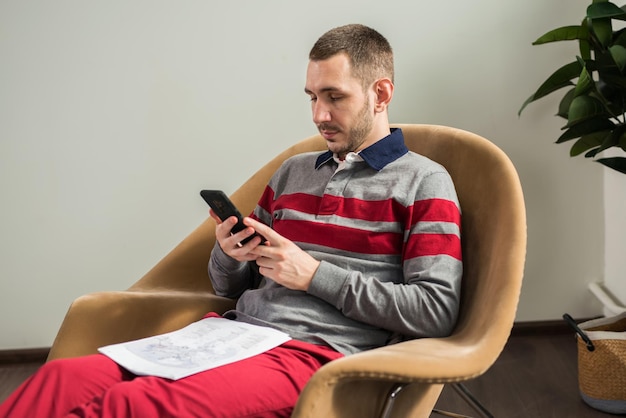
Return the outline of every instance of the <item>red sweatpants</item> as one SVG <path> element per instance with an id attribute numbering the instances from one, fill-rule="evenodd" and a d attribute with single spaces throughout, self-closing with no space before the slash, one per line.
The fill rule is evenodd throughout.
<path id="1" fill-rule="evenodd" d="M 289 417 L 300 392 L 313 373 L 324 364 L 343 355 L 329 348 L 292 340 L 280 346 L 260 355 L 193 375 L 176 381 L 152 376 L 138 377 L 126 371 L 106 356 L 99 354 L 78 358 L 54 360 L 45 364 L 28 380 L 17 389 L 0 407 L 0 418 L 102 417 L 111 418 L 136 417 L 146 418 L 185 417 Z"/>

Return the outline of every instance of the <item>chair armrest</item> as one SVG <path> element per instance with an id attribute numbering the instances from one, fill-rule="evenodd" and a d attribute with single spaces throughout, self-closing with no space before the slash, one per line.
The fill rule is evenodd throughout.
<path id="1" fill-rule="evenodd" d="M 366 351 L 335 360 L 327 364 L 317 371 L 309 381 L 300 396 L 292 417 L 305 418 L 321 416 L 334 417 L 342 416 L 341 411 L 358 411 L 357 416 L 378 416 L 375 411 L 381 411 L 388 400 L 386 396 L 393 389 L 395 384 L 410 384 L 396 403 L 394 416 L 429 416 L 430 409 L 435 402 L 444 384 L 468 380 L 483 374 L 495 361 L 501 349 L 498 343 L 477 340 L 461 333 L 445 338 L 431 338 L 417 339 Z M 367 394 L 352 402 L 350 394 L 356 391 Z M 417 402 L 417 399 L 425 399 L 425 402 Z"/>
<path id="2" fill-rule="evenodd" d="M 202 318 L 204 314 L 211 311 L 221 313 L 234 307 L 236 301 L 205 292 L 196 292 L 163 290 L 161 291 L 129 291 L 99 292 L 81 296 L 72 303 L 67 313 L 50 351 L 48 360 L 67 357 L 74 357 L 96 353 L 98 348 L 102 346 L 146 337 L 176 330 Z"/>
<path id="3" fill-rule="evenodd" d="M 445 338 L 429 338 L 417 339 L 362 352 L 336 360 L 323 367 L 315 378 L 331 381 L 338 381 L 343 379 L 368 378 L 400 382 L 413 382 L 446 383 L 468 380 L 481 375 L 492 365 L 501 350 L 491 347 L 483 341 L 477 344 L 470 340 L 463 339 L 460 334 Z"/>

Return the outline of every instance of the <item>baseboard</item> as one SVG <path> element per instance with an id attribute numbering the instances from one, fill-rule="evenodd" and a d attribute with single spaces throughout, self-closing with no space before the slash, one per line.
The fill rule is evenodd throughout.
<path id="1" fill-rule="evenodd" d="M 50 350 L 49 346 L 44 348 L 15 349 L 7 350 L 0 350 L 0 365 L 12 364 L 35 363 L 44 363 Z"/>

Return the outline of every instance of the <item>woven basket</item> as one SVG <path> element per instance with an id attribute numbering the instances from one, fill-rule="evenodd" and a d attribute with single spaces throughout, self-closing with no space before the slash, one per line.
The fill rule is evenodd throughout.
<path id="1" fill-rule="evenodd" d="M 582 332 L 577 335 L 578 357 L 578 369 L 579 389 L 583 400 L 593 408 L 606 412 L 616 414 L 626 413 L 626 312 L 617 316 L 602 318 L 581 323 L 579 327 Z"/>

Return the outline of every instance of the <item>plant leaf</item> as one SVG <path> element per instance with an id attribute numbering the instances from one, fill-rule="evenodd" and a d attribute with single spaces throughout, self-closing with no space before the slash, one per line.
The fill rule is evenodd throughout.
<path id="1" fill-rule="evenodd" d="M 568 122 L 567 126 L 570 127 L 576 124 L 600 115 L 606 115 L 606 113 L 603 104 L 597 98 L 585 95 L 580 95 L 573 99 L 568 112 Z"/>
<path id="2" fill-rule="evenodd" d="M 598 148 L 596 152 L 599 153 L 607 149 L 619 145 L 619 138 L 623 135 L 625 127 L 624 126 L 620 126 L 610 133 L 610 135 L 606 136 L 600 147 Z"/>
<path id="3" fill-rule="evenodd" d="M 587 23 L 587 19 L 584 19 L 581 24 L 579 28 L 579 49 L 581 56 L 584 60 L 592 60 L 591 52 L 591 48 L 589 40 L 590 37 L 589 32 L 589 28 Z"/>
<path id="4" fill-rule="evenodd" d="M 571 102 L 575 96 L 575 93 L 576 89 L 572 88 L 564 95 L 559 104 L 559 108 L 558 111 L 557 116 L 559 116 L 566 119 L 568 118 L 568 113 Z"/>
<path id="5" fill-rule="evenodd" d="M 615 16 L 612 18 L 619 20 L 626 20 L 626 4 L 625 6 L 621 6 L 620 8 L 624 13 L 620 16 Z"/>
<path id="6" fill-rule="evenodd" d="M 603 131 L 581 137 L 570 149 L 570 156 L 573 157 L 579 155 L 584 152 L 588 150 L 593 148 L 598 147 L 602 144 L 604 139 L 611 131 Z"/>
<path id="7" fill-rule="evenodd" d="M 623 29 L 616 30 L 613 37 L 613 44 L 616 45 L 620 45 L 626 47 L 626 28 L 621 28 Z"/>
<path id="8" fill-rule="evenodd" d="M 610 157 L 608 158 L 603 158 L 596 160 L 598 162 L 602 164 L 619 172 L 626 174 L 626 158 L 622 157 Z"/>
<path id="9" fill-rule="evenodd" d="M 604 131 L 612 131 L 615 127 L 614 123 L 607 119 L 601 117 L 599 118 L 593 118 L 582 122 L 571 127 L 562 134 L 556 142 L 561 143 L 576 138 Z"/>
<path id="10" fill-rule="evenodd" d="M 577 96 L 584 94 L 588 92 L 592 89 L 595 84 L 591 76 L 584 65 L 584 62 L 581 62 L 582 70 L 579 76 L 578 82 L 577 82 L 574 95 Z M 583 59 L 578 58 L 580 62 Z M 569 110 L 568 113 L 569 115 Z"/>
<path id="11" fill-rule="evenodd" d="M 593 2 L 593 4 L 589 5 L 587 9 L 587 17 L 592 19 L 609 18 L 613 18 L 622 19 L 626 18 L 626 12 L 621 8 L 617 6 L 613 3 L 606 1 L 600 2 Z"/>
<path id="12" fill-rule="evenodd" d="M 538 88 L 536 92 L 525 101 L 518 113 L 518 117 L 528 104 L 564 87 L 574 85 L 574 84 L 571 80 L 579 76 L 582 70 L 582 66 L 578 61 L 574 61 L 559 68 Z"/>
<path id="13" fill-rule="evenodd" d="M 575 26 L 571 25 L 558 28 L 551 30 L 540 37 L 531 44 L 534 45 L 539 45 L 553 42 L 570 40 L 581 39 L 585 39 L 587 36 L 587 31 L 581 31 L 581 25 Z"/>
<path id="14" fill-rule="evenodd" d="M 594 34 L 603 48 L 607 47 L 611 41 L 612 37 L 612 26 L 610 18 L 592 18 L 591 23 Z"/>
<path id="15" fill-rule="evenodd" d="M 609 47 L 609 51 L 613 59 L 617 65 L 622 74 L 626 65 L 626 48 L 620 45 L 614 45 Z"/>

